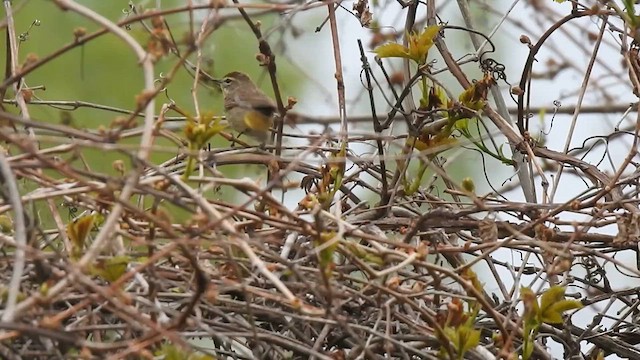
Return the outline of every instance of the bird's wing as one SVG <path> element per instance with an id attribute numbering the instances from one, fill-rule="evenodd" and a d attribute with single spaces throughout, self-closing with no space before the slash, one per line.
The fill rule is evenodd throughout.
<path id="1" fill-rule="evenodd" d="M 273 115 L 277 108 L 273 100 L 266 95 L 258 89 L 255 91 L 250 93 L 250 102 L 253 108 L 267 116 L 271 117 Z"/>
<path id="2" fill-rule="evenodd" d="M 226 97 L 225 100 L 224 106 L 227 110 L 237 106 L 246 109 L 252 108 L 262 113 L 266 116 L 272 116 L 276 109 L 275 103 L 266 95 L 257 89 L 243 94 L 242 99 L 238 96 L 232 97 Z"/>

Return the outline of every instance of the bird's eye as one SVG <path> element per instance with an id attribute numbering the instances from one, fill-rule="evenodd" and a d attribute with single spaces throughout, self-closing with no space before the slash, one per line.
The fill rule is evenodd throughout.
<path id="1" fill-rule="evenodd" d="M 231 84 L 233 81 L 233 80 L 229 78 L 225 78 L 224 80 L 223 78 L 223 82 L 227 85 Z"/>

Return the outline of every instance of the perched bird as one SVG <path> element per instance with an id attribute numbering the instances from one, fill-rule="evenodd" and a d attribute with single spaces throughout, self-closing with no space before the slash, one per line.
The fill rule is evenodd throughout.
<path id="1" fill-rule="evenodd" d="M 214 80 L 222 90 L 224 97 L 224 108 L 227 121 L 230 126 L 241 134 L 246 134 L 264 144 L 268 139 L 270 129 L 273 124 L 273 119 L 277 108 L 273 100 L 262 92 L 247 75 L 241 72 L 232 72 L 219 79 Z"/>

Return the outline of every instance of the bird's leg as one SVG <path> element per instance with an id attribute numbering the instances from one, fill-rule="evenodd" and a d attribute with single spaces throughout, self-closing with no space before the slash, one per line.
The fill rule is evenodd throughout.
<path id="1" fill-rule="evenodd" d="M 236 143 L 236 141 L 234 140 L 241 138 L 239 137 L 245 133 L 243 132 L 239 132 L 237 136 L 233 137 L 232 143 L 231 144 L 231 148 L 234 148 Z"/>

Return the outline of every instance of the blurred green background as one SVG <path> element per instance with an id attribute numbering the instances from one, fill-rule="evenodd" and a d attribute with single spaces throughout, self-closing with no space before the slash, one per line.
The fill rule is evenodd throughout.
<path id="1" fill-rule="evenodd" d="M 113 34 L 107 33 L 59 56 L 25 76 L 26 87 L 33 88 L 42 87 L 46 89 L 34 90 L 33 100 L 56 101 L 81 101 L 128 110 L 136 109 L 136 97 L 143 89 L 142 71 L 132 50 Z M 53 1 L 44 0 L 12 1 L 16 31 L 21 40 L 19 46 L 19 61 L 22 66 L 27 57 L 44 58 L 75 41 L 74 31 L 85 27 L 87 35 L 99 30 L 100 26 L 76 13 L 60 9 Z M 202 46 L 202 69 L 219 78 L 230 71 L 239 70 L 247 73 L 271 96 L 273 91 L 266 72 L 257 62 L 258 42 L 248 26 L 235 9 L 225 9 L 221 15 L 234 18 L 214 31 Z M 121 114 L 93 108 L 83 107 L 77 109 L 29 104 L 30 117 L 37 121 L 59 124 L 70 120 L 73 127 L 95 131 L 109 126 Z M 75 158 L 70 165 L 78 169 L 88 168 L 89 172 L 120 176 L 113 168 L 114 161 L 122 160 L 127 170 L 132 167 L 129 155 L 115 150 L 88 148 L 77 148 L 85 161 Z M 167 88 L 168 99 L 162 92 L 156 99 L 156 115 L 164 103 L 174 101 L 176 105 L 190 114 L 196 114 L 191 90 L 194 81 L 192 75 L 182 67 Z M 135 16 L 127 1 L 89 0 L 80 3 L 114 22 Z M 181 51 L 187 46 L 184 40 L 191 31 L 188 13 L 182 12 L 165 16 L 171 32 Z M 222 95 L 217 91 L 198 85 L 198 104 L 201 112 L 222 115 Z M 160 138 L 156 143 L 150 159 L 155 165 L 171 159 L 180 151 L 176 144 Z M 230 177 L 250 176 L 255 179 L 267 179 L 264 166 L 227 166 L 218 169 Z M 299 88 L 284 57 L 278 60 L 278 77 L 281 87 L 291 92 Z M 175 55 L 170 54 L 156 62 L 154 70 L 156 79 L 168 73 L 179 60 Z M 146 49 L 150 36 L 140 22 L 128 26 L 127 32 Z M 237 190 L 227 191 L 223 190 L 209 195 L 227 201 L 239 201 Z M 251 16 L 262 23 L 262 29 L 269 29 L 279 16 L 271 14 Z M 193 11 L 193 31 L 197 32 L 209 10 Z M 69 142 L 66 138 L 41 140 L 41 148 L 47 148 Z M 212 148 L 228 147 L 230 142 L 217 135 L 212 141 Z M 37 189 L 39 185 L 22 180 L 20 184 L 23 194 Z M 136 150 L 139 137 L 118 141 L 119 145 L 130 145 L 129 150 Z M 162 0 L 162 9 L 184 6 L 186 2 Z M 52 225 L 49 211 L 39 211 L 44 226 Z M 12 104 L 5 104 L 8 111 L 19 114 L 18 108 Z M 62 176 L 57 170 L 45 172 L 54 178 Z M 152 9 L 155 1 L 142 1 L 147 9 Z M 181 211 L 171 211 L 179 219 L 186 215 Z M 6 42 L 0 40 L 1 52 L 6 53 Z M 14 93 L 11 87 L 5 98 L 14 99 Z M 47 209 L 43 203 L 37 202 L 37 209 Z M 71 153 L 60 156 L 65 160 L 71 159 Z M 180 116 L 171 110 L 166 116 Z M 174 132 L 183 139 L 182 129 Z M 196 57 L 194 53 L 189 60 L 195 63 Z M 136 125 L 141 125 L 143 120 L 140 116 Z M 144 19 L 150 28 L 151 19 Z M 55 201 L 62 207 L 63 200 Z M 139 14 L 145 10 L 138 7 Z"/>
<path id="2" fill-rule="evenodd" d="M 44 86 L 47 90 L 36 90 L 34 99 L 49 100 L 83 101 L 130 110 L 135 108 L 135 97 L 142 91 L 143 81 L 140 65 L 130 48 L 112 34 L 106 34 L 67 52 L 29 74 L 25 80 L 28 87 Z M 20 44 L 19 54 L 21 64 L 30 53 L 42 58 L 74 41 L 74 30 L 80 27 L 85 28 L 89 34 L 100 29 L 98 25 L 75 13 L 62 10 L 51 1 L 36 0 L 23 2 L 14 2 L 16 30 L 24 40 Z M 203 46 L 203 69 L 215 76 L 221 77 L 227 72 L 238 70 L 249 73 L 269 95 L 273 94 L 271 85 L 255 58 L 258 51 L 257 40 L 245 22 L 237 16 L 239 12 L 229 9 L 223 15 L 236 17 L 212 33 Z M 181 108 L 193 115 L 195 107 L 191 91 L 194 78 L 182 67 L 168 87 L 168 96 Z M 119 115 L 111 112 L 89 108 L 80 108 L 70 113 L 74 126 L 83 129 L 95 129 L 108 126 Z M 115 22 L 134 15 L 126 1 L 91 0 L 81 3 Z M 112 173 L 112 160 L 123 158 L 121 154 L 93 150 L 86 152 L 92 171 Z M 200 111 L 221 114 L 222 97 L 220 93 L 200 85 L 198 95 Z M 189 32 L 189 18 L 186 12 L 165 16 L 172 33 L 182 50 L 186 47 L 182 40 Z M 31 117 L 39 121 L 61 123 L 65 111 L 45 105 L 29 105 Z M 156 79 L 176 65 L 177 56 L 169 55 L 155 63 Z M 150 34 L 138 23 L 131 23 L 129 32 L 145 49 Z M 286 82 L 292 78 L 291 73 L 287 73 L 286 59 L 278 58 L 278 81 Z M 194 11 L 194 30 L 199 31 L 201 20 L 209 11 Z M 263 28 L 269 28 L 277 16 L 264 15 L 254 17 L 263 23 Z M 162 5 L 164 9 L 185 5 L 183 1 L 163 1 Z M 165 160 L 176 154 L 154 152 L 153 161 Z M 163 93 L 157 97 L 156 106 L 158 111 L 162 104 L 170 101 Z M 16 106 L 8 105 L 10 111 L 18 113 Z M 136 144 L 138 139 L 129 139 L 127 143 Z M 174 111 L 167 116 L 179 116 Z M 294 81 L 288 89 L 296 88 Z M 37 20 L 39 26 L 31 26 Z M 195 55 L 189 59 L 195 63 Z M 146 2 L 149 7 L 155 2 Z M 6 44 L 2 41 L 3 53 Z M 227 143 L 222 139 L 218 139 L 223 144 Z M 169 142 L 159 142 L 161 146 Z M 143 122 L 139 117 L 138 124 Z"/>

